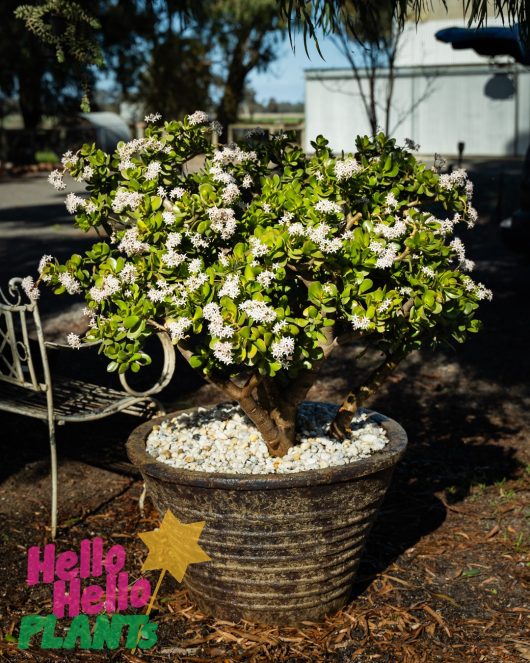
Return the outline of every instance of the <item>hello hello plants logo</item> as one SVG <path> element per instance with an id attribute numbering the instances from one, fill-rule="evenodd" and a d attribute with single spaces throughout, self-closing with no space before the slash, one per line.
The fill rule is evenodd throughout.
<path id="1" fill-rule="evenodd" d="M 26 615 L 21 619 L 18 647 L 26 650 L 31 644 L 46 649 L 116 649 L 121 646 L 131 649 L 149 649 L 157 643 L 157 624 L 148 618 L 166 570 L 180 583 L 189 564 L 211 560 L 198 543 L 205 522 L 183 524 L 168 509 L 159 529 L 138 534 L 148 548 L 149 552 L 141 571 L 160 569 L 158 581 L 153 592 L 149 579 L 142 577 L 130 583 L 129 573 L 125 570 L 127 554 L 124 547 L 116 543 L 106 550 L 103 539 L 99 537 L 82 540 L 78 551 L 70 549 L 57 555 L 55 544 L 48 544 L 42 549 L 36 545 L 28 549 L 26 583 L 31 587 L 40 584 L 50 584 L 52 589 L 52 615 Z M 56 635 L 57 620 L 72 618 L 64 637 Z M 145 614 L 119 614 L 131 608 L 137 610 L 145 609 Z"/>

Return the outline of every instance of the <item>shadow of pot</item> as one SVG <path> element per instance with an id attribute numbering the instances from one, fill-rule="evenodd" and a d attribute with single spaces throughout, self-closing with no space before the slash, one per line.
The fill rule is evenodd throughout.
<path id="1" fill-rule="evenodd" d="M 170 467 L 145 452 L 146 440 L 153 426 L 181 412 L 148 421 L 132 431 L 127 443 L 128 456 L 145 480 L 147 491 L 161 516 L 169 509 L 184 523 L 202 521 L 206 523 L 199 542 L 212 561 L 189 565 L 183 582 L 196 606 L 206 614 L 234 621 L 242 619 L 269 624 L 294 625 L 306 620 L 317 621 L 340 608 L 347 602 L 363 548 L 380 504 L 389 485 L 394 467 L 405 451 L 407 440 L 406 432 L 396 422 L 377 413 L 370 413 L 371 417 L 385 428 L 389 441 L 384 449 L 354 463 L 322 469 L 280 474 L 215 474 Z"/>

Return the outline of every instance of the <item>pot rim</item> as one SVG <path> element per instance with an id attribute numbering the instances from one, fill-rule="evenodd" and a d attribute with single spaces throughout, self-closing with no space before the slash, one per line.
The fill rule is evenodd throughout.
<path id="1" fill-rule="evenodd" d="M 182 484 L 200 487 L 245 490 L 278 489 L 336 483 L 366 476 L 389 468 L 395 465 L 405 453 L 407 442 L 407 434 L 400 424 L 386 416 L 371 410 L 364 410 L 372 420 L 381 425 L 386 431 L 389 441 L 385 448 L 375 452 L 368 457 L 346 464 L 320 469 L 312 469 L 295 472 L 271 474 L 229 473 L 215 473 L 177 468 L 157 460 L 146 452 L 146 440 L 154 425 L 160 424 L 164 421 L 184 413 L 195 411 L 199 408 L 195 407 L 172 412 L 146 421 L 132 431 L 126 443 L 126 447 L 129 458 L 142 474 L 166 483 L 175 484 Z"/>

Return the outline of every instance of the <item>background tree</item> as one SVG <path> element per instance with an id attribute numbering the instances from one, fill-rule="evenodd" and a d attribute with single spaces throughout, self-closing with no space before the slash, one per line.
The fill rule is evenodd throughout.
<path id="1" fill-rule="evenodd" d="M 381 127 L 386 134 L 390 134 L 390 115 L 395 77 L 395 64 L 400 38 L 402 33 L 393 17 L 393 8 L 391 0 L 372 1 L 356 9 L 354 3 L 346 3 L 343 9 L 343 19 L 341 25 L 334 30 L 333 40 L 337 48 L 350 64 L 373 136 Z"/>

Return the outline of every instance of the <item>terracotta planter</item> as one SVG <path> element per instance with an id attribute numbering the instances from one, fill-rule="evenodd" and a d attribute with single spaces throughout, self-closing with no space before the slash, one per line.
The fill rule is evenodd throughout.
<path id="1" fill-rule="evenodd" d="M 221 618 L 237 621 L 242 618 L 252 621 L 277 624 L 297 624 L 304 620 L 317 621 L 342 607 L 347 601 L 365 541 L 390 481 L 394 467 L 405 451 L 407 440 L 406 432 L 395 421 L 373 412 L 374 419 L 383 425 L 390 440 L 385 449 L 357 462 L 331 468 L 279 475 L 215 474 L 177 469 L 157 461 L 145 452 L 145 441 L 153 425 L 180 413 L 174 413 L 145 423 L 133 431 L 127 443 L 128 455 L 145 480 L 148 492 L 161 516 L 169 508 L 183 522 L 206 521 L 200 543 L 213 561 L 189 566 L 184 581 L 192 599 L 203 612 Z"/>

